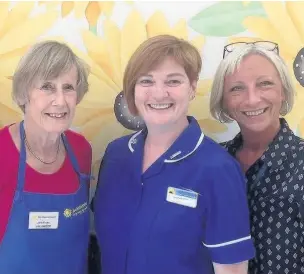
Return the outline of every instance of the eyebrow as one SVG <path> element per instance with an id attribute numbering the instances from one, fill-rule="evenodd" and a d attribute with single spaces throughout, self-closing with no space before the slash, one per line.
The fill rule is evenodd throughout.
<path id="1" fill-rule="evenodd" d="M 171 73 L 166 76 L 168 77 L 173 77 L 177 76 L 186 77 L 184 74 L 180 73 Z M 149 77 L 153 78 L 153 75 L 149 74 L 145 75 L 140 76 L 142 77 Z"/>

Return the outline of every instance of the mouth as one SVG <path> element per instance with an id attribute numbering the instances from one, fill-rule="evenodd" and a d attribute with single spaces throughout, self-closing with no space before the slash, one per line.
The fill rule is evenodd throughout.
<path id="1" fill-rule="evenodd" d="M 255 117 L 261 115 L 267 111 L 268 109 L 268 107 L 265 108 L 256 110 L 248 111 L 243 111 L 242 113 L 247 116 L 250 117 Z"/>
<path id="2" fill-rule="evenodd" d="M 64 119 L 67 115 L 69 113 L 65 112 L 61 112 L 63 113 L 44 113 L 49 117 L 55 119 Z"/>
<path id="3" fill-rule="evenodd" d="M 148 105 L 151 109 L 160 110 L 165 110 L 171 108 L 173 105 L 173 103 L 167 103 L 165 104 L 148 104 Z"/>

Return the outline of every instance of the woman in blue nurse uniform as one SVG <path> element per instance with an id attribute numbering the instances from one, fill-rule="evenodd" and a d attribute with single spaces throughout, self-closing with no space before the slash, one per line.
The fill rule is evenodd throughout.
<path id="1" fill-rule="evenodd" d="M 86 274 L 86 264 L 89 233 L 88 196 L 91 159 L 91 147 L 84 137 L 69 130 L 74 115 L 76 104 L 79 103 L 88 89 L 88 68 L 71 50 L 68 46 L 54 41 L 47 41 L 35 44 L 21 60 L 13 77 L 13 96 L 15 101 L 24 113 L 24 120 L 19 123 L 9 125 L 0 130 L 0 145 L 1 149 L 0 162 L 0 205 L 1 209 L 0 226 L 0 274 Z"/>
<path id="2" fill-rule="evenodd" d="M 141 116 L 146 124 L 146 128 L 132 135 L 123 137 L 113 141 L 107 147 L 101 166 L 94 207 L 96 231 L 101 251 L 102 274 L 208 274 L 247 273 L 247 260 L 255 255 L 249 231 L 249 221 L 245 190 L 244 178 L 237 162 L 220 147 L 202 132 L 196 119 L 187 115 L 189 103 L 194 98 L 197 82 L 201 68 L 201 60 L 199 52 L 186 41 L 167 35 L 162 35 L 146 40 L 132 55 L 124 74 L 124 94 L 130 110 L 133 114 Z"/>

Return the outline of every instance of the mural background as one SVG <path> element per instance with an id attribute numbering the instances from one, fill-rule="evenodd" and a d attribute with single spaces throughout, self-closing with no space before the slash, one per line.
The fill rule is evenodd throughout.
<path id="1" fill-rule="evenodd" d="M 215 1 L 209 2 L 138 2 L 134 1 L 104 2 L 48 2 L 40 1 L 38 2 L 0 2 L 0 127 L 21 120 L 23 115 L 11 98 L 11 80 L 16 64 L 31 44 L 41 40 L 54 39 L 66 42 L 81 57 L 91 66 L 91 73 L 89 77 L 90 91 L 78 107 L 73 126 L 74 130 L 83 134 L 91 142 L 93 149 L 93 172 L 96 178 L 100 160 L 109 141 L 117 137 L 131 132 L 117 122 L 113 110 L 114 99 L 122 89 L 122 75 L 129 57 L 141 42 L 150 37 L 160 34 L 172 34 L 190 41 L 200 50 L 203 58 L 203 69 L 201 74 L 196 99 L 191 103 L 190 114 L 196 116 L 204 132 L 219 142 L 231 138 L 239 131 L 236 124 L 220 124 L 210 117 L 208 105 L 210 86 L 217 66 L 221 59 L 224 45 L 231 42 L 240 41 L 271 40 L 278 43 L 281 55 L 287 63 L 294 80 L 297 92 L 296 102 L 293 111 L 286 117 L 292 129 L 300 136 L 304 136 L 304 113 L 301 109 L 304 105 L 304 90 L 295 79 L 292 67 L 293 62 L 297 54 L 304 45 L 304 2 L 254 2 L 250 1 L 228 2 Z"/>

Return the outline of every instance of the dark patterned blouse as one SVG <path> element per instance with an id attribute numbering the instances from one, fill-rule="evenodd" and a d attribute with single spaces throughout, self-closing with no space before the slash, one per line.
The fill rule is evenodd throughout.
<path id="1" fill-rule="evenodd" d="M 264 153 L 246 172 L 247 184 L 247 194 L 250 211 L 251 231 L 256 250 L 256 257 L 249 262 L 249 274 L 283 274 L 288 273 L 297 274 L 304 273 L 304 140 L 294 135 L 287 123 L 284 119 L 280 119 L 281 125 L 281 129 Z M 242 137 L 240 132 L 234 139 L 222 144 L 227 149 L 229 153 L 235 156 L 236 152 L 242 145 Z"/>

